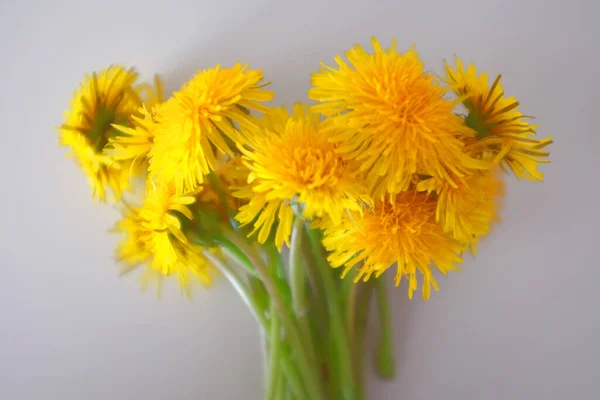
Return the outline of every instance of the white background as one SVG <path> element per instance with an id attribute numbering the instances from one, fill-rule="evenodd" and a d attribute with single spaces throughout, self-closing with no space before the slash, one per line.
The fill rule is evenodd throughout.
<path id="1" fill-rule="evenodd" d="M 372 399 L 600 399 L 600 332 L 598 286 L 600 136 L 598 74 L 600 70 L 598 14 L 600 6 L 594 1 L 399 1 L 233 1 L 1 1 L 0 6 L 0 190 L 0 399 L 260 399 L 263 384 L 256 326 L 233 291 L 224 283 L 209 291 L 195 290 L 192 303 L 181 297 L 173 284 L 159 301 L 153 292 L 140 293 L 135 275 L 119 279 L 112 256 L 116 238 L 106 232 L 118 215 L 112 208 L 92 203 L 86 180 L 58 144 L 56 127 L 82 74 L 118 62 L 136 66 L 146 78 L 160 72 L 169 90 L 175 89 L 199 68 L 244 61 L 262 70 L 277 94 L 276 104 L 306 99 L 310 73 L 357 42 L 368 46 L 370 35 L 377 35 L 384 45 L 397 36 L 401 49 L 416 44 L 428 68 L 441 73 L 443 60 L 457 54 L 493 74 L 502 73 L 506 92 L 519 98 L 524 113 L 537 116 L 541 136 L 553 134 L 552 164 L 543 168 L 545 183 L 511 182 L 502 227 L 483 244 L 476 262 L 469 259 L 461 272 L 440 280 L 441 290 L 428 302 L 407 299 L 405 285 L 392 292 L 397 342 L 398 375 L 393 383 L 369 382 Z"/>

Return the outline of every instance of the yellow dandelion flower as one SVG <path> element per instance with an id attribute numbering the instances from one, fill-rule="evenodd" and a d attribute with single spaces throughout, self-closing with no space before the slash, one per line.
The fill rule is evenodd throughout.
<path id="1" fill-rule="evenodd" d="M 448 182 L 432 178 L 419 182 L 417 190 L 437 194 L 436 220 L 440 223 L 444 231 L 462 243 L 472 245 L 472 250 L 476 253 L 476 244 L 479 239 L 489 233 L 493 223 L 499 221 L 498 213 L 500 208 L 500 201 L 504 195 L 504 182 L 497 169 L 492 169 L 475 173 L 456 187 L 452 187 Z"/>
<path id="2" fill-rule="evenodd" d="M 447 91 L 432 74 L 428 73 L 414 48 L 403 54 L 397 52 L 395 39 L 390 49 L 383 50 L 377 40 L 373 38 L 374 54 L 367 53 L 359 44 L 346 52 L 349 65 L 339 55 L 335 59 L 339 68 L 325 66 L 312 77 L 313 88 L 309 92 L 310 98 L 321 102 L 313 109 L 329 117 L 342 132 L 330 139 L 339 144 L 338 150 L 351 159 L 359 160 L 375 195 L 381 199 L 388 193 L 394 194 L 408 189 L 414 173 L 432 176 L 447 180 L 454 185 L 454 177 L 461 178 L 471 173 L 470 169 L 484 168 L 483 164 L 465 154 L 462 137 L 474 135 L 461 118 L 453 113 L 456 104 L 447 97 Z"/>
<path id="3" fill-rule="evenodd" d="M 131 116 L 133 127 L 118 125 L 113 126 L 120 131 L 120 135 L 109 139 L 109 146 L 113 149 L 110 154 L 117 160 L 127 160 L 135 163 L 144 160 L 151 149 L 154 141 L 154 133 L 156 125 L 156 109 L 154 106 L 149 112 L 144 106 L 138 110 L 141 116 L 133 115 Z"/>
<path id="4" fill-rule="evenodd" d="M 61 144 L 70 148 L 70 152 L 82 169 L 89 180 L 94 197 L 104 201 L 106 197 L 106 188 L 110 189 L 116 199 L 120 198 L 124 190 L 128 189 L 130 174 L 140 172 L 128 162 L 115 159 L 107 148 L 108 141 L 120 134 L 112 125 L 130 126 L 130 116 L 136 114 L 144 101 L 140 92 L 147 90 L 148 85 L 142 86 L 135 84 L 138 74 L 132 69 L 126 69 L 121 66 L 112 66 L 91 75 L 86 75 L 79 89 L 75 91 L 70 108 L 65 114 L 65 122 L 59 129 Z"/>
<path id="5" fill-rule="evenodd" d="M 518 178 L 524 177 L 529 180 L 543 180 L 543 175 L 537 168 L 539 163 L 547 163 L 549 154 L 544 148 L 552 143 L 552 138 L 536 139 L 535 136 L 538 126 L 529 124 L 527 119 L 532 117 L 523 115 L 519 110 L 519 102 L 513 97 L 505 97 L 503 88 L 500 83 L 501 75 L 497 76 L 493 83 L 489 86 L 487 73 L 478 74 L 474 64 L 470 64 L 466 70 L 461 60 L 456 57 L 456 70 L 446 63 L 446 80 L 460 97 L 468 112 L 466 119 L 466 124 L 478 133 L 477 139 L 471 146 L 474 150 L 483 153 L 490 152 L 495 155 L 494 161 L 501 164 L 503 168 L 509 167 Z"/>
<path id="6" fill-rule="evenodd" d="M 372 274 L 379 276 L 391 266 L 397 263 L 396 285 L 400 284 L 402 277 L 407 277 L 409 284 L 408 294 L 410 299 L 417 288 L 417 270 L 423 275 L 423 298 L 429 299 L 431 286 L 438 291 L 438 286 L 432 274 L 432 267 L 436 268 L 443 274 L 453 270 L 458 270 L 457 264 L 463 262 L 460 255 L 465 247 L 444 233 L 441 226 L 436 222 L 436 200 L 431 196 L 413 190 L 399 193 L 392 202 L 386 200 L 376 201 L 374 209 L 370 212 L 366 212 L 363 217 L 338 225 L 330 225 L 324 229 L 323 245 L 330 251 L 329 261 L 333 267 L 345 267 L 343 277 L 354 267 L 361 263 L 356 279 L 369 279 Z"/>
<path id="7" fill-rule="evenodd" d="M 182 193 L 192 190 L 204 181 L 204 176 L 216 168 L 216 152 L 234 155 L 226 139 L 240 141 L 240 135 L 235 123 L 244 128 L 253 127 L 253 122 L 248 113 L 249 109 L 262 111 L 266 108 L 259 103 L 272 99 L 273 93 L 262 89 L 261 83 L 263 77 L 261 71 L 250 70 L 238 63 L 232 68 L 217 68 L 200 71 L 175 94 L 158 108 L 153 148 L 150 152 L 149 175 L 160 183 L 174 181 L 177 192 Z"/>
<path id="8" fill-rule="evenodd" d="M 148 268 L 144 277 L 147 279 L 162 276 L 176 276 L 183 291 L 189 294 L 190 282 L 192 278 L 198 278 L 205 283 L 211 283 L 210 275 L 213 267 L 203 256 L 204 249 L 200 246 L 190 243 L 182 229 L 184 218 L 190 220 L 194 217 L 188 206 L 194 203 L 196 193 L 181 195 L 176 194 L 173 184 L 157 187 L 149 183 L 146 200 L 142 208 L 130 208 L 115 229 L 124 233 L 125 239 L 117 246 L 117 258 L 127 265 L 126 269 L 130 269 L 143 262 L 148 260 Z"/>
<path id="9" fill-rule="evenodd" d="M 149 241 L 149 246 L 154 256 L 153 264 L 167 276 L 170 272 L 171 267 L 174 262 L 174 251 L 172 243 L 175 239 L 184 244 L 189 243 L 181 230 L 181 221 L 178 215 L 173 213 L 174 211 L 180 214 L 189 220 L 194 219 L 188 205 L 195 203 L 195 199 L 193 194 L 185 195 L 179 195 L 175 193 L 174 184 L 169 184 L 162 186 L 156 186 L 149 184 L 148 191 L 145 202 L 139 213 L 140 218 L 142 218 L 142 224 L 150 233 Z"/>
<path id="10" fill-rule="evenodd" d="M 340 223 L 343 215 L 350 212 L 362 213 L 364 205 L 370 203 L 367 190 L 359 178 L 358 169 L 359 165 L 343 158 L 337 151 L 337 145 L 328 140 L 335 132 L 321 122 L 319 116 L 300 104 L 296 104 L 292 116 L 284 107 L 273 109 L 267 112 L 261 124 L 248 133 L 248 146 L 240 146 L 245 164 L 249 171 L 248 179 L 250 186 L 243 195 L 250 198 L 250 203 L 240 209 L 237 219 L 243 224 L 248 224 L 254 221 L 254 231 L 259 231 L 258 241 L 262 243 L 266 240 L 276 217 L 280 222 L 275 242 L 278 247 L 289 241 L 289 231 L 293 214 L 293 207 L 307 219 L 328 217 L 336 223 Z"/>
<path id="11" fill-rule="evenodd" d="M 117 244 L 116 255 L 117 259 L 123 262 L 125 266 L 122 271 L 125 272 L 145 262 L 151 257 L 151 253 L 146 247 L 145 242 L 141 239 L 148 233 L 146 229 L 142 224 L 143 220 L 139 217 L 139 207 L 126 207 L 123 211 L 123 217 L 116 225 L 112 231 L 123 234 L 123 239 Z"/>

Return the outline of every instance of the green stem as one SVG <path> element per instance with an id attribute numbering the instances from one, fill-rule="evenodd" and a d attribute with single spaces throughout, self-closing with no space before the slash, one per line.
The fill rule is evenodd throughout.
<path id="1" fill-rule="evenodd" d="M 292 228 L 290 248 L 289 256 L 290 282 L 292 293 L 292 303 L 294 311 L 298 317 L 307 313 L 307 304 L 306 289 L 305 274 L 302 268 L 301 261 L 302 232 L 303 226 L 303 221 L 297 217 Z"/>
<path id="2" fill-rule="evenodd" d="M 304 347 L 299 330 L 295 322 L 292 318 L 289 308 L 285 303 L 281 293 L 271 277 L 267 268 L 261 258 L 256 255 L 250 254 L 247 256 L 252 260 L 259 275 L 277 310 L 283 326 L 287 335 L 289 343 L 296 357 L 297 364 L 303 378 L 310 400 L 318 400 L 323 399 L 323 394 L 320 387 L 318 378 L 315 374 L 314 366 L 311 366 Z"/>
<path id="3" fill-rule="evenodd" d="M 346 278 L 343 283 L 343 288 L 352 285 L 348 290 L 344 290 L 343 292 L 346 296 L 346 304 L 342 303 L 346 311 L 346 329 L 348 333 L 353 362 L 353 371 L 357 388 L 360 393 L 360 391 L 362 382 L 359 380 L 361 365 L 359 361 L 358 324 L 358 306 L 357 302 L 359 295 L 359 285 L 354 283 L 351 279 Z"/>
<path id="4" fill-rule="evenodd" d="M 296 218 L 292 228 L 289 258 L 289 278 L 292 294 L 292 306 L 295 313 L 299 331 L 309 363 L 315 368 L 319 366 L 315 354 L 315 349 L 309 322 L 309 307 L 307 295 L 306 274 L 306 270 L 302 264 L 302 247 L 304 222 L 300 218 Z"/>
<path id="5" fill-rule="evenodd" d="M 333 343 L 335 347 L 338 360 L 337 368 L 339 368 L 340 380 L 340 388 L 342 392 L 342 399 L 348 400 L 352 400 L 356 398 L 356 391 L 352 367 L 352 358 L 350 354 L 350 345 L 347 334 L 345 320 L 339 303 L 339 299 L 337 295 L 337 289 L 331 272 L 331 268 L 325 258 L 322 250 L 320 232 L 307 226 L 309 240 L 325 291 L 327 304 L 330 316 L 330 327 Z"/>
<path id="6" fill-rule="evenodd" d="M 265 316 L 264 311 L 257 300 L 256 296 L 252 296 L 250 290 L 247 285 L 231 267 L 216 255 L 207 250 L 206 249 L 203 253 L 206 259 L 207 259 L 226 277 L 242 299 L 261 326 L 264 328 L 268 326 L 267 319 Z"/>
<path id="7" fill-rule="evenodd" d="M 393 341 L 393 333 L 391 315 L 387 293 L 386 283 L 385 279 L 375 278 L 380 327 L 381 334 L 377 360 L 377 371 L 381 377 L 388 379 L 394 377 L 395 373 L 395 367 Z"/>
<path id="8" fill-rule="evenodd" d="M 237 261 L 238 265 L 241 267 L 253 277 L 260 278 L 254 267 L 251 261 L 241 249 L 235 244 L 230 240 L 224 238 L 219 241 L 222 249 L 227 256 Z"/>
<path id="9" fill-rule="evenodd" d="M 252 295 L 252 292 L 248 286 L 230 266 L 220 258 L 214 254 L 208 251 L 204 251 L 205 256 L 230 282 L 259 324 L 265 334 L 269 331 L 271 327 L 265 315 L 265 309 L 261 306 L 261 302 L 257 300 L 257 297 Z M 281 349 L 280 354 L 279 361 L 284 372 L 288 379 L 289 387 L 296 398 L 301 399 L 306 398 L 301 381 L 297 373 L 295 364 L 292 361 L 292 356 L 288 345 L 283 342 L 280 342 Z M 237 263 L 250 262 L 247 256 L 236 260 Z M 238 255 L 238 252 L 233 253 Z"/>
<path id="10" fill-rule="evenodd" d="M 281 386 L 282 381 L 280 371 L 279 359 L 280 355 L 280 330 L 281 330 L 279 318 L 277 317 L 275 308 L 273 303 L 271 303 L 270 313 L 271 317 L 270 332 L 269 361 L 269 379 L 266 390 L 265 399 L 272 400 L 278 400 L 278 394 L 279 390 L 278 386 Z"/>
<path id="11" fill-rule="evenodd" d="M 282 376 L 281 381 L 282 382 L 277 395 L 277 399 L 288 399 L 298 398 L 300 399 L 308 397 L 300 380 L 298 369 L 290 364 L 282 363 L 282 369 L 287 379 L 287 383 Z M 281 258 L 281 255 L 274 244 L 266 245 L 268 258 L 271 269 L 271 274 L 272 278 L 280 283 L 278 287 L 287 288 L 284 280 L 285 272 L 285 267 Z M 291 351 L 287 342 L 281 340 L 280 345 L 280 351 L 286 360 L 292 360 Z M 271 302 L 271 310 L 270 315 L 276 317 L 277 311 L 273 306 L 275 303 Z M 280 320 L 279 325 L 281 326 Z"/>
<path id="12" fill-rule="evenodd" d="M 373 289 L 373 285 L 372 281 L 359 284 L 362 289 L 357 295 L 356 320 L 355 328 L 356 348 L 355 353 L 356 355 L 358 395 L 358 400 L 363 400 L 365 397 L 365 353 L 366 353 L 365 344 L 367 322 L 367 318 L 370 305 L 371 296 Z M 355 286 L 359 287 L 358 282 Z"/>
<path id="13" fill-rule="evenodd" d="M 310 286 L 311 290 L 310 303 L 310 313 L 311 311 L 310 324 L 313 338 L 325 338 L 329 331 L 329 322 L 328 311 L 323 305 L 325 304 L 327 295 L 324 290 L 316 264 L 313 260 L 313 256 L 311 248 L 308 241 L 304 240 L 303 256 L 303 262 Z M 337 376 L 336 358 L 335 353 L 332 348 L 330 340 L 317 340 L 313 342 L 315 344 L 314 351 L 320 366 L 328 399 L 340 399 L 339 380 Z"/>
<path id="14" fill-rule="evenodd" d="M 238 250 L 241 256 L 238 259 L 244 263 L 243 268 L 249 271 L 253 271 L 256 275 L 258 279 L 263 280 L 263 276 L 257 271 L 258 265 L 262 265 L 266 271 L 265 263 L 260 256 L 252 246 L 248 244 L 246 238 L 241 237 L 233 231 L 227 230 L 224 233 L 224 239 L 222 239 L 223 244 L 230 243 L 234 248 Z M 281 295 L 287 308 L 290 304 L 290 291 L 283 277 L 277 274 L 272 281 L 275 285 L 277 290 Z M 282 266 L 278 266 L 278 269 L 282 269 Z"/>

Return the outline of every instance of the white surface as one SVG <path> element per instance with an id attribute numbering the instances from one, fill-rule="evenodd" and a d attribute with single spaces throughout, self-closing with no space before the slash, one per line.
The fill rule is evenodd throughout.
<path id="1" fill-rule="evenodd" d="M 594 1 L 383 1 L 353 5 L 351 1 L 191 1 L 170 3 L 163 1 L 26 1 L 3 1 L 0 5 L 1 168 L 0 283 L 0 399 L 260 399 L 262 381 L 257 329 L 244 307 L 225 283 L 210 291 L 196 290 L 193 303 L 183 299 L 172 286 L 159 302 L 151 291 L 141 295 L 136 277 L 119 278 L 111 257 L 116 238 L 105 233 L 117 216 L 112 209 L 93 204 L 83 176 L 57 145 L 56 127 L 81 74 L 117 62 L 136 65 L 143 74 L 162 73 L 169 89 L 176 88 L 198 68 L 243 61 L 263 70 L 282 104 L 305 98 L 311 72 L 356 42 L 367 44 L 374 33 L 386 44 L 394 35 L 404 49 L 415 43 L 429 68 L 441 72 L 442 60 L 456 54 L 493 73 L 503 73 L 505 89 L 520 100 L 524 113 L 536 115 L 542 137 L 553 133 L 552 164 L 544 168 L 546 183 L 538 184 L 511 181 L 502 227 L 482 247 L 477 262 L 467 261 L 463 272 L 440 280 L 441 290 L 427 303 L 407 300 L 405 286 L 393 291 L 397 336 L 398 376 L 394 383 L 370 383 L 373 399 L 600 399 L 598 267 L 599 188 L 598 71 L 598 4 Z"/>

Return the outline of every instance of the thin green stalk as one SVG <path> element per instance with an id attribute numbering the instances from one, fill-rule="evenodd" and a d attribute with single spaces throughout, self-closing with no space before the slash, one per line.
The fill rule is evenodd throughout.
<path id="1" fill-rule="evenodd" d="M 387 295 L 386 280 L 376 278 L 375 280 L 379 315 L 379 319 L 381 335 L 377 359 L 377 371 L 381 377 L 388 379 L 394 377 L 395 373 L 395 367 L 393 341 L 393 334 L 391 314 L 389 304 L 389 300 Z"/>
<path id="2" fill-rule="evenodd" d="M 269 322 L 265 316 L 265 310 L 261 305 L 256 296 L 253 296 L 249 287 L 229 265 L 216 255 L 208 251 L 204 251 L 204 255 L 230 282 L 259 324 L 265 336 L 270 330 L 270 326 Z M 288 345 L 280 341 L 281 350 L 279 360 L 282 369 L 288 379 L 289 387 L 298 399 L 306 398 L 301 381 L 299 379 L 295 364 L 292 360 L 291 352 Z M 241 259 L 236 259 L 237 263 L 250 262 L 248 258 L 245 257 Z"/>
<path id="3" fill-rule="evenodd" d="M 298 316 L 304 315 L 307 311 L 307 306 L 306 285 L 305 278 L 306 276 L 301 264 L 301 253 L 302 239 L 303 221 L 297 217 L 292 228 L 289 256 L 289 265 L 290 285 L 292 293 L 292 305 L 295 313 Z"/>
<path id="4" fill-rule="evenodd" d="M 298 369 L 286 364 L 282 364 L 282 370 L 288 380 L 281 378 L 282 384 L 279 393 L 278 399 L 292 399 L 296 398 L 300 399 L 308 397 L 305 393 L 298 374 Z M 285 277 L 285 267 L 282 260 L 281 255 L 274 244 L 266 245 L 268 258 L 271 269 L 271 275 L 275 281 L 279 281 L 279 287 L 286 288 Z M 280 351 L 286 359 L 291 360 L 291 351 L 287 342 L 281 340 L 280 345 Z M 273 308 L 270 313 L 273 317 L 278 313 Z M 272 301 L 270 306 L 273 306 Z M 279 320 L 279 325 L 281 325 Z"/>
<path id="5" fill-rule="evenodd" d="M 278 392 L 282 382 L 279 361 L 281 344 L 280 343 L 280 332 L 281 328 L 279 318 L 277 317 L 275 308 L 273 303 L 271 303 L 270 313 L 271 317 L 270 330 L 269 362 L 269 380 L 266 388 L 265 399 L 272 400 L 278 400 Z"/>
<path id="6" fill-rule="evenodd" d="M 333 343 L 335 347 L 337 356 L 337 369 L 340 375 L 340 386 L 342 393 L 342 399 L 349 400 L 354 400 L 356 397 L 356 390 L 352 368 L 352 360 L 344 315 L 340 306 L 337 294 L 337 290 L 330 267 L 322 251 L 320 232 L 307 226 L 307 230 L 310 244 L 314 254 L 314 258 L 321 277 L 326 295 L 327 304 L 330 316 L 330 327 Z"/>
<path id="7" fill-rule="evenodd" d="M 257 278 L 262 280 L 262 275 L 257 272 L 257 265 L 265 265 L 264 261 L 252 246 L 248 244 L 245 238 L 241 237 L 233 231 L 225 231 L 225 238 L 224 243 L 229 243 L 241 253 L 242 257 L 238 258 L 245 264 L 244 267 L 246 270 L 253 271 L 257 274 Z M 278 275 L 271 280 L 276 286 L 276 288 L 281 295 L 286 306 L 290 306 L 290 300 L 291 296 L 290 291 L 283 277 Z"/>
<path id="8" fill-rule="evenodd" d="M 341 293 L 346 294 L 345 303 L 343 301 L 341 305 L 345 306 L 346 314 L 346 329 L 348 333 L 353 362 L 353 371 L 357 387 L 360 385 L 358 378 L 360 374 L 359 370 L 362 366 L 358 363 L 359 359 L 358 354 L 359 349 L 358 342 L 358 334 L 357 330 L 358 326 L 358 305 L 357 303 L 359 295 L 359 290 L 360 286 L 347 277 L 343 283 L 343 287 L 352 286 Z"/>
<path id="9" fill-rule="evenodd" d="M 314 366 L 311 366 L 306 354 L 298 327 L 292 317 L 289 309 L 284 302 L 282 295 L 261 258 L 254 254 L 248 254 L 248 257 L 252 260 L 257 271 L 279 314 L 283 326 L 287 335 L 289 343 L 297 358 L 296 360 L 307 390 L 310 400 L 317 400 L 324 399 L 319 383 L 318 377 L 315 375 Z"/>
<path id="10" fill-rule="evenodd" d="M 326 337 L 329 331 L 329 321 L 327 308 L 323 307 L 326 301 L 326 295 L 317 270 L 316 264 L 313 260 L 311 248 L 307 240 L 303 240 L 302 259 L 311 289 L 310 304 L 311 317 L 309 318 L 311 331 L 313 335 L 314 350 L 324 383 L 328 399 L 340 399 L 338 380 L 334 365 L 336 361 L 335 353 L 332 348 L 330 340 L 314 340 L 314 339 Z"/>
<path id="11" fill-rule="evenodd" d="M 306 270 L 302 264 L 302 247 L 304 228 L 304 223 L 300 218 L 296 218 L 292 228 L 289 257 L 289 278 L 292 294 L 292 306 L 303 342 L 305 354 L 306 354 L 310 364 L 315 367 L 319 367 L 315 354 L 315 349 L 309 323 L 309 314 L 308 316 L 309 307 L 307 295 L 306 274 Z"/>
<path id="12" fill-rule="evenodd" d="M 295 397 L 294 397 L 289 389 L 289 387 L 285 385 L 285 382 L 283 382 L 278 393 L 279 395 L 278 399 L 285 400 L 295 400 Z"/>
<path id="13" fill-rule="evenodd" d="M 280 352 L 281 356 L 280 359 L 282 370 L 287 378 L 288 393 L 290 391 L 290 396 L 299 399 L 306 399 L 308 395 L 300 379 L 299 372 L 295 364 L 291 362 L 292 358 L 291 352 L 289 344 L 284 341 L 280 342 Z"/>
<path id="14" fill-rule="evenodd" d="M 250 294 L 250 290 L 247 285 L 231 267 L 216 255 L 207 250 L 206 249 L 203 253 L 206 258 L 226 277 L 242 299 L 261 326 L 264 328 L 268 326 L 267 318 L 265 316 L 264 311 L 255 297 Z"/>
<path id="15" fill-rule="evenodd" d="M 241 267 L 253 277 L 259 278 L 259 276 L 252 264 L 248 258 L 240 248 L 230 240 L 226 239 L 221 239 L 220 242 L 222 249 L 227 256 L 237 261 L 240 267 Z"/>
<path id="16" fill-rule="evenodd" d="M 357 374 L 358 396 L 358 400 L 363 400 L 365 397 L 365 358 L 366 351 L 365 346 L 367 319 L 373 287 L 372 281 L 364 283 L 360 283 L 362 290 L 357 294 L 356 323 L 355 329 L 356 339 L 356 348 L 355 352 L 356 356 Z M 357 288 L 359 285 L 357 282 Z"/>
<path id="17" fill-rule="evenodd" d="M 272 393 L 268 393 L 265 395 L 265 399 L 279 400 L 283 398 L 283 394 L 286 389 L 286 386 L 283 372 L 279 369 L 278 369 L 274 379 Z"/>

